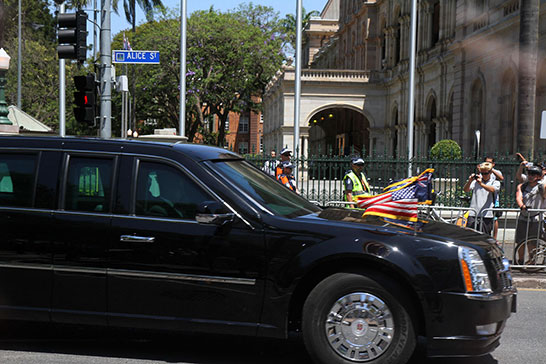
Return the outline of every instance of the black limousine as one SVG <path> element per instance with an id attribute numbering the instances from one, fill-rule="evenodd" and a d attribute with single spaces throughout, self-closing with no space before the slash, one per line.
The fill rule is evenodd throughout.
<path id="1" fill-rule="evenodd" d="M 492 238 L 469 229 L 435 222 L 426 223 L 420 231 L 394 226 L 377 217 L 364 217 L 356 210 L 318 207 L 281 185 L 236 154 L 220 148 L 192 144 L 48 137 L 2 136 L 0 142 L 0 319 L 122 328 L 228 334 L 284 338 L 299 332 L 312 359 L 318 363 L 405 363 L 413 353 L 418 337 L 422 337 L 429 356 L 479 356 L 496 349 L 506 322 L 516 306 L 516 294 L 507 260 Z"/>

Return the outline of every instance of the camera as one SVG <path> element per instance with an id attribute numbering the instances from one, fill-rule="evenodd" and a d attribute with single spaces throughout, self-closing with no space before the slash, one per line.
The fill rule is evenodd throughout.
<path id="1" fill-rule="evenodd" d="M 474 180 L 476 180 L 481 176 L 478 174 L 476 174 L 473 176 Z"/>

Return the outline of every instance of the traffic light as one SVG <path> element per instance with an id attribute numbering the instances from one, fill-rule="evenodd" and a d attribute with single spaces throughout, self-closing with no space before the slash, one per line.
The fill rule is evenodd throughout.
<path id="1" fill-rule="evenodd" d="M 75 13 L 64 13 L 58 15 L 58 43 L 57 50 L 59 59 L 76 59 L 80 62 L 82 62 L 86 59 L 87 43 L 87 15 L 83 10 L 79 10 Z"/>
<path id="2" fill-rule="evenodd" d="M 96 107 L 97 91 L 97 87 L 94 74 L 91 73 L 84 76 L 74 76 L 74 83 L 77 91 L 74 94 L 74 102 L 76 106 L 74 109 L 74 114 L 77 121 L 79 122 L 91 124 L 95 122 Z"/>

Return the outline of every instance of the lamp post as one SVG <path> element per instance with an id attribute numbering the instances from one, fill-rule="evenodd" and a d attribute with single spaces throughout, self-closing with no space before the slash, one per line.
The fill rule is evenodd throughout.
<path id="1" fill-rule="evenodd" d="M 5 98 L 5 94 L 4 90 L 6 83 L 5 73 L 9 68 L 10 57 L 3 48 L 0 48 L 0 125 L 13 125 L 7 117 L 8 115 L 8 111 L 7 104 Z"/>

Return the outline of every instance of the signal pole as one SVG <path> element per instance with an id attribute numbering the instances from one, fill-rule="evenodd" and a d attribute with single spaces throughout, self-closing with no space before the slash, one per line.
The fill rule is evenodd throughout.
<path id="1" fill-rule="evenodd" d="M 111 138 L 111 69 L 112 65 L 111 38 L 111 19 L 110 15 L 111 11 L 111 0 L 103 0 L 101 12 L 100 46 L 100 88 L 101 92 L 100 103 L 100 138 Z"/>
<path id="2" fill-rule="evenodd" d="M 59 137 L 66 137 L 66 116 L 65 81 L 65 59 L 60 57 L 59 62 Z M 65 11 L 65 6 L 64 2 L 59 4 L 59 14 L 63 14 Z"/>

